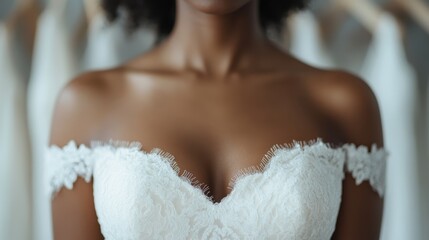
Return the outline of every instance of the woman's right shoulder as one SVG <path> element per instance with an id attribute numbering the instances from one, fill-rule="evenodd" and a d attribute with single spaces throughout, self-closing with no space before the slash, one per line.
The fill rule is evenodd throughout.
<path id="1" fill-rule="evenodd" d="M 51 121 L 50 145 L 54 145 L 63 146 L 73 140 L 79 143 L 89 144 L 91 139 L 95 137 L 97 132 L 101 126 L 102 121 L 108 112 L 111 101 L 116 98 L 113 96 L 116 94 L 120 81 L 114 81 L 112 75 L 117 75 L 118 70 L 113 69 L 111 70 L 93 71 L 84 73 L 71 80 L 61 89 L 56 98 Z"/>
<path id="2" fill-rule="evenodd" d="M 61 109 L 74 110 L 84 110 L 90 107 L 100 107 L 96 104 L 106 103 L 115 92 L 115 88 L 117 88 L 121 81 L 113 81 L 117 76 L 120 70 L 116 69 L 108 69 L 110 70 L 91 71 L 83 73 L 72 79 L 68 82 L 65 85 L 60 91 L 56 100 L 56 105 L 61 106 Z M 91 110 L 97 110 L 96 108 Z M 100 110 L 103 108 L 97 108 Z"/>

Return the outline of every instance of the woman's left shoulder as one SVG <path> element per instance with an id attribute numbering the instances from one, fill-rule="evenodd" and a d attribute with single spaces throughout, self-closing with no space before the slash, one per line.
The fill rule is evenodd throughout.
<path id="1" fill-rule="evenodd" d="M 343 113 L 349 115 L 362 114 L 372 110 L 378 112 L 378 103 L 375 95 L 373 91 L 366 81 L 358 76 L 348 72 L 340 70 L 320 70 L 308 77 L 307 86 L 308 92 L 311 98 L 313 98 L 323 108 L 329 111 L 333 111 L 335 114 L 339 114 Z"/>
<path id="2" fill-rule="evenodd" d="M 377 102 L 374 92 L 365 80 L 352 73 L 340 70 L 318 70 L 317 73 L 311 74 L 308 78 L 307 84 L 310 94 L 315 95 L 314 97 L 319 98 L 319 102 L 335 108 L 345 108 L 342 110 L 349 110 L 351 106 L 355 109 L 360 106 L 368 106 L 368 104 L 376 104 Z"/>
<path id="3" fill-rule="evenodd" d="M 342 131 L 345 138 L 349 141 L 355 141 L 359 143 L 366 143 L 375 142 L 382 145 L 382 131 L 379 105 L 376 97 L 373 91 L 366 81 L 358 76 L 348 72 L 339 70 L 319 70 L 314 76 L 310 76 L 307 82 L 308 96 L 312 98 L 319 111 L 332 120 Z"/>

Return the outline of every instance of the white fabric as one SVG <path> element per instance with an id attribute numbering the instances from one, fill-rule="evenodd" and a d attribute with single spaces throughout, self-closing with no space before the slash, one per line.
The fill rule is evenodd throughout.
<path id="1" fill-rule="evenodd" d="M 20 76 L 16 67 L 14 55 L 12 51 L 13 46 L 12 42 L 13 38 L 12 35 L 4 25 L 0 23 L 0 191 L 1 195 L 0 200 L 0 239 L 10 239 L 19 240 L 30 239 L 31 234 L 31 157 L 26 112 L 26 94 L 24 81 Z"/>
<path id="2" fill-rule="evenodd" d="M 93 17 L 90 23 L 87 46 L 85 53 L 82 69 L 87 70 L 99 70 L 118 66 L 125 61 L 142 53 L 150 48 L 154 42 L 155 38 L 154 32 L 144 28 L 137 30 L 132 35 L 128 35 L 125 29 L 124 24 L 120 21 L 110 24 L 107 20 L 104 14 L 101 12 Z"/>
<path id="3" fill-rule="evenodd" d="M 29 122 L 33 152 L 33 175 L 34 203 L 35 234 L 34 239 L 46 240 L 52 238 L 49 201 L 47 197 L 40 193 L 42 188 L 43 168 L 43 147 L 47 145 L 49 136 L 51 120 L 54 107 L 57 96 L 64 85 L 77 73 L 76 60 L 71 46 L 69 34 L 66 30 L 67 28 L 64 22 L 63 14 L 61 9 L 49 5 L 39 18 L 35 47 L 35 52 L 32 62 L 32 70 L 28 92 L 29 98 L 28 102 Z"/>
<path id="4" fill-rule="evenodd" d="M 327 68 L 331 68 L 335 66 L 333 59 L 329 56 L 320 34 L 320 28 L 318 24 L 315 16 L 309 11 L 305 11 L 297 13 L 293 16 L 291 26 L 291 36 L 290 53 L 294 55 L 295 57 L 308 64 L 313 65 L 317 67 Z"/>
<path id="5" fill-rule="evenodd" d="M 368 179 L 374 189 L 382 196 L 384 192 L 384 172 L 388 152 L 374 144 L 370 148 L 347 143 L 339 147 L 332 147 L 319 138 L 308 142 L 295 142 L 285 145 L 274 145 L 261 161 L 260 171 L 254 171 L 239 175 L 231 181 L 232 192 L 218 203 L 214 203 L 204 192 L 208 189 L 203 184 L 196 182 L 189 172 L 179 175 L 180 170 L 172 154 L 157 148 L 147 152 L 142 150 L 140 142 L 112 141 L 93 141 L 89 147 L 82 144 L 78 146 L 73 140 L 62 147 L 52 145 L 46 151 L 47 177 L 46 181 L 48 195 L 53 197 L 57 191 L 64 187 L 71 189 L 78 176 L 82 177 L 88 182 L 93 179 L 95 209 L 105 239 L 281 239 L 329 239 L 334 231 L 341 200 L 342 182 L 346 171 L 350 171 L 358 184 Z"/>
<path id="6" fill-rule="evenodd" d="M 407 60 L 401 37 L 400 30 L 396 21 L 392 16 L 385 14 L 381 18 L 372 43 L 369 49 L 362 73 L 362 77 L 367 80 L 377 97 L 380 107 L 386 149 L 391 149 L 392 156 L 387 167 L 387 183 L 382 239 L 420 239 L 419 232 L 419 213 L 417 172 L 417 144 L 414 130 L 417 95 L 417 86 L 415 73 Z"/>
<path id="7" fill-rule="evenodd" d="M 429 229 L 423 224 L 429 223 L 429 173 L 429 157 L 429 148 L 426 146 L 429 146 L 429 77 L 428 75 L 426 86 L 426 92 L 425 97 L 426 104 L 421 105 L 425 106 L 423 110 L 426 116 L 425 121 L 426 119 L 426 124 L 424 124 L 426 131 L 424 134 L 426 135 L 425 142 L 426 144 L 422 146 L 424 149 L 424 157 L 420 159 L 420 175 L 423 180 L 421 181 L 420 186 L 421 195 L 422 197 L 420 201 L 420 207 L 422 208 L 421 213 L 421 219 L 422 233 L 422 238 L 429 238 Z"/>
<path id="8" fill-rule="evenodd" d="M 113 67 L 120 64 L 120 60 L 116 47 L 118 42 L 119 32 L 118 34 L 119 29 L 115 27 L 107 26 L 107 21 L 103 14 L 97 14 L 92 19 L 89 26 L 87 47 L 85 52 L 83 69 L 88 70 L 96 70 Z"/>

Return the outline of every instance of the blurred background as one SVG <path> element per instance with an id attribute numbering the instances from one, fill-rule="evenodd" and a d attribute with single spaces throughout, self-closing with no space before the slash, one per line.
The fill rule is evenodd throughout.
<path id="1" fill-rule="evenodd" d="M 344 69 L 360 76 L 368 82 L 378 99 L 382 117 L 385 145 L 390 154 L 387 167 L 387 186 L 381 240 L 412 240 L 429 239 L 429 65 L 429 0 L 313 0 L 309 10 L 295 14 L 285 20 L 285 27 L 280 36 L 274 34 L 270 37 L 285 49 L 304 61 L 319 67 Z M 48 143 L 50 122 L 56 97 L 62 87 L 74 76 L 84 71 L 111 67 L 146 51 L 152 47 L 156 37 L 152 29 L 143 27 L 129 36 L 125 30 L 123 22 L 108 24 L 96 0 L 0 0 L 0 239 L 27 239 L 48 240 L 52 238 L 51 229 L 49 198 L 45 190 L 43 152 Z"/>

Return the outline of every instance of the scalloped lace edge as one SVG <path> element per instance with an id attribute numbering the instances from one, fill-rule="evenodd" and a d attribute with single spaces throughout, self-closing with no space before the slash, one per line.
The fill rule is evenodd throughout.
<path id="1" fill-rule="evenodd" d="M 48 159 L 51 159 L 48 164 L 52 164 L 56 166 L 54 171 L 48 176 L 50 185 L 48 191 L 52 194 L 58 192 L 64 185 L 67 189 L 71 189 L 78 176 L 83 177 L 87 183 L 90 181 L 92 176 L 92 168 L 95 160 L 90 155 L 93 149 L 101 147 L 106 147 L 112 151 L 122 148 L 131 149 L 146 154 L 157 154 L 162 159 L 168 162 L 172 168 L 182 180 L 186 181 L 194 187 L 200 189 L 209 200 L 213 201 L 213 196 L 208 196 L 209 190 L 208 184 L 201 182 L 190 172 L 186 170 L 179 176 L 180 170 L 173 154 L 156 147 L 147 152 L 142 147 L 142 143 L 138 141 L 115 140 L 111 139 L 107 141 L 93 140 L 89 147 L 84 144 L 77 145 L 73 139 L 63 147 L 59 147 L 55 145 L 48 146 Z M 326 153 L 326 149 L 331 150 L 335 153 L 341 153 L 336 150 L 345 150 L 346 154 L 345 164 L 343 166 L 354 178 L 357 185 L 361 184 L 363 181 L 368 180 L 373 188 L 380 196 L 384 196 L 385 180 L 385 171 L 386 159 L 389 153 L 382 147 L 377 147 L 375 143 L 371 145 L 371 152 L 365 144 L 357 146 L 352 143 L 346 143 L 341 146 L 335 147 L 330 143 L 324 141 L 320 137 L 306 141 L 301 141 L 293 140 L 292 142 L 280 144 L 274 144 L 264 155 L 259 165 L 247 167 L 240 170 L 232 177 L 228 185 L 228 189 L 232 190 L 238 181 L 243 178 L 259 173 L 263 173 L 273 158 L 281 151 L 291 152 L 298 149 L 301 153 L 309 153 L 318 155 L 319 152 Z M 342 164 L 337 157 L 342 156 L 334 153 L 327 162 L 339 166 Z M 80 156 L 76 160 L 76 154 L 86 156 L 86 158 Z M 65 156 L 61 153 L 71 153 Z M 58 155 L 54 158 L 53 153 Z M 318 144 L 322 149 L 316 147 Z M 61 158 L 60 162 L 56 158 Z"/>

